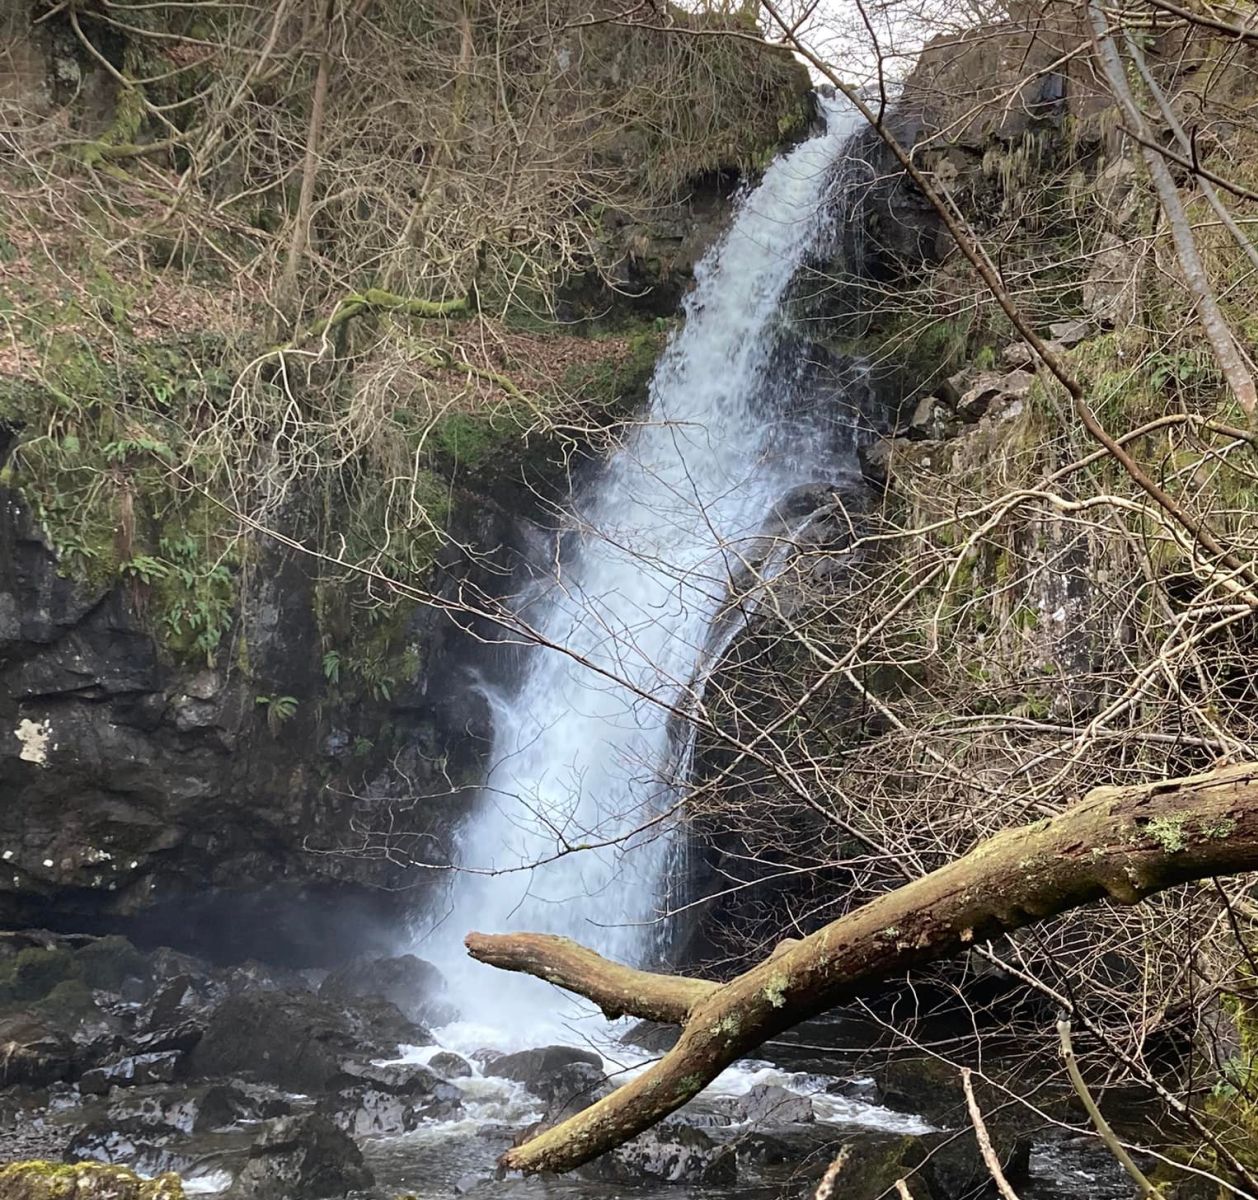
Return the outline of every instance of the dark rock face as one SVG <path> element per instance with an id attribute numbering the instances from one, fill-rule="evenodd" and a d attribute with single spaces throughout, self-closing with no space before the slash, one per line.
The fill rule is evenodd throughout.
<path id="1" fill-rule="evenodd" d="M 190 1070 L 199 1077 L 248 1077 L 303 1092 L 323 1092 L 340 1077 L 344 1061 L 396 1055 L 398 1043 L 423 1044 L 431 1038 L 424 1030 L 408 1022 L 392 1005 L 382 1001 L 355 1010 L 350 1014 L 312 995 L 286 992 L 259 992 L 230 997 L 213 1013 L 205 1034 L 191 1055 Z"/>
<path id="2" fill-rule="evenodd" d="M 15 927 L 54 920 L 63 929 L 126 932 L 136 940 L 180 945 L 222 960 L 288 955 L 295 963 L 332 963 L 384 943 L 400 912 L 399 887 L 414 886 L 422 870 L 392 866 L 387 857 L 309 853 L 360 844 L 353 824 L 374 827 L 403 791 L 387 759 L 398 747 L 380 748 L 380 762 L 339 752 L 326 735 L 328 722 L 354 729 L 350 714 L 339 714 L 321 671 L 314 580 L 308 564 L 264 550 L 259 588 L 236 615 L 233 635 L 249 643 L 250 675 L 219 664 L 176 662 L 160 646 L 132 590 L 119 583 L 104 587 L 67 580 L 32 518 L 15 494 L 0 487 L 0 793 L 6 801 L 0 808 L 0 925 Z M 425 644 L 425 685 L 351 714 L 378 727 L 397 719 L 415 734 L 408 788 L 426 787 L 427 755 L 450 752 L 453 771 L 475 769 L 480 744 L 466 718 L 448 737 L 441 724 L 457 706 L 443 702 L 465 686 L 450 673 L 454 625 L 416 613 L 414 639 Z M 423 822 L 413 827 L 415 859 L 435 853 L 459 810 L 445 779 L 433 780 Z M 299 698 L 298 710 L 282 729 L 271 729 L 255 700 L 266 690 Z M 509 540 L 509 530 L 497 528 L 495 545 Z"/>
<path id="3" fill-rule="evenodd" d="M 250 1150 L 247 1162 L 228 1193 L 230 1200 L 291 1200 L 295 1197 L 311 1200 L 344 1196 L 348 1191 L 370 1187 L 375 1179 L 364 1165 L 361 1152 L 352 1140 L 324 1115 L 313 1115 L 283 1118 L 275 1122 Z"/>
<path id="4" fill-rule="evenodd" d="M 320 997 L 334 1003 L 364 997 L 378 997 L 393 1003 L 410 1020 L 422 1025 L 442 1025 L 453 1019 L 457 1012 L 450 1003 L 440 998 L 446 989 L 445 980 L 437 968 L 412 954 L 395 957 L 356 961 L 339 968 L 328 975 L 319 990 Z"/>
<path id="5" fill-rule="evenodd" d="M 209 1086 L 204 1092 L 197 1106 L 192 1129 L 199 1133 L 222 1129 L 242 1121 L 255 1121 L 291 1115 L 292 1103 L 264 1087 L 237 1082 Z"/>
<path id="6" fill-rule="evenodd" d="M 192 1163 L 192 1157 L 171 1145 L 182 1132 L 176 1127 L 145 1121 L 107 1119 L 90 1123 L 77 1131 L 66 1146 L 66 1154 L 72 1161 L 87 1160 L 110 1164 L 126 1165 L 144 1175 L 157 1175 L 167 1172 L 181 1173 Z"/>

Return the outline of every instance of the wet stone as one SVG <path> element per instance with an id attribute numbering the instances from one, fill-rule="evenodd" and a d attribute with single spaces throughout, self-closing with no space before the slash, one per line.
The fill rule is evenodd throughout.
<path id="1" fill-rule="evenodd" d="M 552 1086 L 551 1079 L 575 1063 L 584 1063 L 602 1070 L 602 1058 L 595 1052 L 572 1047 L 554 1045 L 501 1056 L 485 1067 L 487 1073 L 519 1082 L 535 1094 L 543 1096 Z"/>
<path id="2" fill-rule="evenodd" d="M 87 1071 L 80 1080 L 80 1090 L 86 1095 L 105 1095 L 114 1087 L 127 1088 L 149 1084 L 173 1082 L 179 1072 L 183 1054 L 175 1049 L 161 1052 L 128 1056 L 114 1063 Z"/>
<path id="3" fill-rule="evenodd" d="M 315 1200 L 344 1196 L 351 1191 L 371 1187 L 375 1180 L 364 1164 L 361 1152 L 350 1137 L 322 1113 L 278 1119 L 250 1148 L 246 1163 L 227 1194 L 228 1200 Z"/>
<path id="4" fill-rule="evenodd" d="M 470 1063 L 459 1054 L 449 1051 L 442 1051 L 431 1058 L 428 1064 L 429 1068 L 438 1075 L 447 1080 L 470 1077 L 473 1073 L 473 1069 Z"/>

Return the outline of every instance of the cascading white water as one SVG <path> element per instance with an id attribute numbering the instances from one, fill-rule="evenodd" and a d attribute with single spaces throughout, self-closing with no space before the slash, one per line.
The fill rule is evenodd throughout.
<path id="1" fill-rule="evenodd" d="M 538 1033 L 554 1023 L 556 993 L 544 984 L 469 961 L 460 941 L 467 931 L 537 930 L 569 935 L 620 961 L 641 962 L 649 953 L 670 855 L 667 813 L 678 794 L 669 722 L 703 659 L 708 636 L 746 547 L 793 487 L 834 475 L 833 437 L 788 414 L 791 382 L 772 373 L 784 297 L 803 259 L 825 236 L 825 195 L 839 151 L 856 124 L 851 110 L 824 99 L 825 130 L 772 162 L 758 187 L 743 196 L 729 230 L 699 263 L 682 325 L 657 365 L 645 418 L 596 479 L 573 502 L 567 552 L 543 597 L 530 601 L 529 617 L 550 646 L 530 650 L 519 687 L 510 696 L 494 698 L 494 764 L 477 810 L 460 834 L 457 874 L 446 914 L 416 948 L 444 969 L 453 999 L 473 1026 L 502 1031 L 499 1043 L 538 1044 Z"/>

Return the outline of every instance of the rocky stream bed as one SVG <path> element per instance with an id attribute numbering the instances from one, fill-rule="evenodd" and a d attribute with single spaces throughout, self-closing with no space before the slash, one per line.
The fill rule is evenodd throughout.
<path id="1" fill-rule="evenodd" d="M 520 1031 L 487 1030 L 462 1024 L 437 969 L 413 955 L 363 960 L 334 971 L 299 971 L 252 963 L 221 967 L 166 948 L 143 953 L 121 937 L 87 938 L 32 931 L 0 937 L 0 1160 L 116 1163 L 147 1177 L 177 1173 L 187 1194 L 220 1194 L 235 1200 L 474 1195 L 758 1197 L 808 1195 L 841 1144 L 851 1147 L 843 1195 L 874 1198 L 909 1171 L 919 1200 L 956 1200 L 984 1194 L 991 1187 L 949 1071 L 892 1058 L 857 1074 L 844 1054 L 819 1049 L 824 1023 L 766 1051 L 772 1059 L 741 1063 L 673 1118 L 570 1178 L 500 1178 L 494 1164 L 501 1151 L 536 1127 L 590 1103 L 664 1047 L 668 1030 L 642 1026 L 615 1029 L 580 1015 L 567 1026 L 569 1043 L 503 1050 L 530 1040 Z M 1131 1186 L 1094 1143 L 1048 1125 L 1038 1129 L 1002 1110 L 991 1117 L 993 1139 L 1011 1180 L 1029 1197 L 1127 1197 Z"/>

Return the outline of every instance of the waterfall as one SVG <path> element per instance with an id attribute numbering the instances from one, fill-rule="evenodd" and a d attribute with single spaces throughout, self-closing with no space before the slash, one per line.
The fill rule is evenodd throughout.
<path id="1" fill-rule="evenodd" d="M 670 855 L 671 812 L 680 794 L 677 773 L 687 753 L 673 743 L 672 710 L 686 706 L 728 588 L 781 499 L 801 484 L 835 477 L 833 433 L 790 409 L 793 376 L 773 361 L 785 332 L 781 306 L 803 260 L 825 238 L 827 193 L 841 148 L 855 127 L 856 114 L 836 101 L 822 100 L 825 130 L 778 157 L 739 202 L 731 226 L 696 267 L 696 283 L 684 303 L 685 321 L 661 355 L 651 386 L 648 412 L 606 466 L 572 501 L 558 564 L 542 596 L 531 598 L 525 614 L 548 645 L 531 648 L 513 693 L 492 698 L 495 727 L 493 764 L 477 808 L 459 834 L 457 874 L 441 921 L 416 948 L 446 972 L 453 998 L 473 1025 L 512 1029 L 534 1046 L 561 1003 L 548 985 L 469 961 L 460 941 L 467 931 L 534 930 L 568 935 L 621 962 L 642 963 L 652 955 Z"/>

